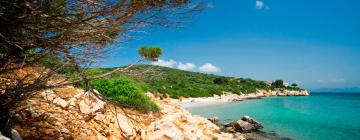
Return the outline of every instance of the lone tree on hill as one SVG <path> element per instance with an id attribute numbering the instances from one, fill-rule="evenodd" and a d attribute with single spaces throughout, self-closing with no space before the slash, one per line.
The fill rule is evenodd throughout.
<path id="1" fill-rule="evenodd" d="M 139 48 L 138 52 L 140 55 L 144 60 L 153 61 L 157 61 L 160 56 L 162 53 L 162 49 L 158 47 L 151 47 L 143 46 Z"/>

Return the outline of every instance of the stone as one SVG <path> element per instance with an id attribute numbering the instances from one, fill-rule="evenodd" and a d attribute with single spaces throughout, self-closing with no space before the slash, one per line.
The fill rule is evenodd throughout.
<path id="1" fill-rule="evenodd" d="M 125 135 L 129 137 L 130 137 L 134 135 L 134 131 L 132 123 L 129 121 L 127 117 L 122 114 L 117 114 L 117 122 L 114 123 L 116 123 L 118 128 L 120 128 L 122 132 L 124 132 Z"/>
<path id="2" fill-rule="evenodd" d="M 240 119 L 247 122 L 251 124 L 257 129 L 262 129 L 263 127 L 261 124 L 252 118 L 248 116 L 244 116 Z"/>
<path id="3" fill-rule="evenodd" d="M 259 130 L 257 129 L 261 129 L 264 127 L 261 124 L 250 117 L 249 116 L 245 116 L 241 118 L 241 120 L 234 121 L 230 123 L 225 125 L 226 128 L 224 129 L 227 130 L 229 132 L 233 132 L 233 130 L 234 129 L 235 131 L 244 133 L 248 133 L 252 131 Z M 234 128 L 232 129 L 230 128 Z"/>
<path id="4" fill-rule="evenodd" d="M 219 117 L 216 116 L 208 118 L 209 121 L 215 124 L 219 124 Z"/>
<path id="5" fill-rule="evenodd" d="M 234 127 L 225 127 L 225 131 L 231 133 L 235 133 L 236 131 Z"/>
<path id="6" fill-rule="evenodd" d="M 27 108 L 26 111 L 31 118 L 36 118 L 40 116 L 41 114 L 41 113 L 37 111 L 30 107 L 31 108 Z"/>
<path id="7" fill-rule="evenodd" d="M 254 130 L 256 130 L 256 128 L 251 124 L 247 122 L 242 120 L 237 120 L 239 121 L 235 121 L 225 125 L 227 127 L 231 127 L 236 128 L 234 129 L 238 132 L 248 133 Z"/>
<path id="8" fill-rule="evenodd" d="M 92 112 L 90 106 L 85 103 L 85 101 L 81 100 L 79 104 L 79 106 L 81 113 L 88 114 Z"/>
<path id="9" fill-rule="evenodd" d="M 54 99 L 53 102 L 53 103 L 58 104 L 56 105 L 63 107 L 61 108 L 66 108 L 68 104 L 66 101 L 58 97 Z"/>
<path id="10" fill-rule="evenodd" d="M 44 99 L 48 101 L 52 101 L 53 100 L 57 97 L 52 90 L 46 90 L 42 92 L 41 93 L 41 97 L 42 95 Z"/>
<path id="11" fill-rule="evenodd" d="M 96 112 L 100 110 L 104 109 L 106 102 L 105 102 L 98 98 L 95 94 L 99 95 L 97 94 L 100 94 L 96 92 L 98 91 L 93 92 L 88 91 L 88 92 L 85 93 L 86 97 L 82 98 L 84 99 L 79 102 L 81 103 L 82 101 L 86 101 L 82 103 L 82 105 L 83 107 L 85 103 L 87 106 L 87 108 L 85 108 L 90 110 L 90 112 L 87 111 L 89 110 L 85 111 L 89 113 L 85 113 L 86 114 Z"/>
<path id="12" fill-rule="evenodd" d="M 151 98 L 152 98 L 156 97 L 150 92 L 146 92 L 145 95 Z"/>
<path id="13" fill-rule="evenodd" d="M 101 122 L 105 124 L 106 124 L 106 120 L 104 115 L 100 114 L 98 114 L 93 118 L 99 122 Z"/>

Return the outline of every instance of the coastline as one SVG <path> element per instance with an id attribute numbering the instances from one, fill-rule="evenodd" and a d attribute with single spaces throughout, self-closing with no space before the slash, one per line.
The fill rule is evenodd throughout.
<path id="1" fill-rule="evenodd" d="M 217 104 L 222 104 L 240 101 L 255 99 L 260 99 L 266 97 L 287 96 L 308 96 L 311 94 L 306 90 L 298 91 L 288 90 L 284 90 L 282 91 L 278 90 L 272 91 L 258 90 L 256 93 L 244 94 L 239 95 L 237 94 L 227 92 L 222 95 L 215 95 L 212 97 L 205 97 L 191 98 L 187 98 L 180 100 L 173 99 L 172 102 L 178 103 L 184 108 L 196 107 L 201 106 L 205 106 Z"/>
<path id="2" fill-rule="evenodd" d="M 301 91 L 292 91 L 288 90 L 280 91 L 271 91 L 259 90 L 255 93 L 247 94 L 243 95 L 239 95 L 231 93 L 226 93 L 220 96 L 216 95 L 212 97 L 189 98 L 174 101 L 172 102 L 178 102 L 179 105 L 186 110 L 193 107 L 197 107 L 214 105 L 219 104 L 225 104 L 229 103 L 242 101 L 246 100 L 261 99 L 266 97 L 289 96 L 310 96 L 309 92 L 305 90 Z M 285 139 L 290 140 L 292 138 L 284 137 L 275 133 L 271 133 L 260 130 L 254 130 L 250 132 L 245 133 L 233 132 L 229 132 L 227 128 L 223 126 L 227 126 L 226 125 L 218 122 L 216 123 L 212 122 L 215 124 L 219 127 L 220 127 L 222 132 L 228 133 L 232 133 L 234 135 L 239 135 L 243 137 L 244 139 L 265 140 L 281 140 Z M 219 118 L 216 116 L 211 117 L 213 118 L 207 118 L 211 121 L 214 117 Z M 240 121 L 238 120 L 232 120 L 235 121 Z M 205 116 L 200 116 L 203 117 Z"/>
<path id="3" fill-rule="evenodd" d="M 14 110 L 14 114 L 19 114 L 17 119 L 22 121 L 23 123 L 14 124 L 13 129 L 17 135 L 23 137 L 24 139 L 38 137 L 51 138 L 95 139 L 157 139 L 172 139 L 177 140 L 188 139 L 192 140 L 201 139 L 217 139 L 232 140 L 230 139 L 244 140 L 248 138 L 263 139 L 269 138 L 269 135 L 253 133 L 234 133 L 223 131 L 222 127 L 211 122 L 207 118 L 190 113 L 184 106 L 206 105 L 217 103 L 229 103 L 235 101 L 239 101 L 258 98 L 275 95 L 285 96 L 294 95 L 300 96 L 300 92 L 287 91 L 285 92 L 268 92 L 260 91 L 256 94 L 238 95 L 227 93 L 221 96 L 208 97 L 202 98 L 190 98 L 180 101 L 176 99 L 167 98 L 163 99 L 156 97 L 151 93 L 146 93 L 160 108 L 160 112 L 152 112 L 144 114 L 135 111 L 131 109 L 124 109 L 110 102 L 103 102 L 96 96 L 97 92 L 89 92 L 70 86 L 52 89 L 37 92 L 35 96 L 18 108 Z M 38 126 L 33 126 L 33 124 L 47 124 L 46 127 Z M 42 119 L 42 116 L 47 116 L 52 119 Z"/>

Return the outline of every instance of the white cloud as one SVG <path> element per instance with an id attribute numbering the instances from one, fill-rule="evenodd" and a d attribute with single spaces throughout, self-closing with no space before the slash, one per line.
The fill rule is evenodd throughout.
<path id="1" fill-rule="evenodd" d="M 151 63 L 153 65 L 163 66 L 166 67 L 174 67 L 175 64 L 176 66 L 176 61 L 175 61 L 171 59 L 168 61 L 160 59 L 159 60 Z"/>
<path id="2" fill-rule="evenodd" d="M 177 67 L 178 69 L 183 70 L 191 71 L 191 70 L 195 69 L 196 65 L 192 63 L 182 63 L 180 62 Z"/>
<path id="3" fill-rule="evenodd" d="M 206 73 L 215 73 L 220 71 L 220 68 L 217 67 L 210 63 L 207 63 L 199 67 L 199 70 Z"/>
<path id="4" fill-rule="evenodd" d="M 256 9 L 261 9 L 265 8 L 265 6 L 264 2 L 260 1 L 261 0 L 256 0 L 256 4 L 255 5 Z"/>
<path id="5" fill-rule="evenodd" d="M 172 59 L 168 60 L 158 59 L 160 60 L 151 63 L 152 65 L 156 65 L 165 67 L 176 68 L 181 70 L 192 71 L 196 69 L 197 69 L 202 72 L 209 73 L 215 73 L 220 71 L 220 68 L 215 66 L 214 65 L 210 63 L 206 63 L 198 68 L 195 64 L 188 62 L 187 63 L 177 62 L 176 61 Z"/>

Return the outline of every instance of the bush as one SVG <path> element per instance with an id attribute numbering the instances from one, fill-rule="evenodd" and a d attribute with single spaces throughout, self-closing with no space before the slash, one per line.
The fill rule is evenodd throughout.
<path id="1" fill-rule="evenodd" d="M 228 84 L 229 80 L 227 78 L 223 77 L 218 77 L 220 78 L 215 78 L 213 81 L 214 84 L 220 84 L 218 85 L 224 84 Z"/>
<path id="2" fill-rule="evenodd" d="M 151 101 L 150 97 L 148 97 L 137 87 L 135 85 L 131 80 L 125 78 L 111 79 L 107 79 L 104 78 L 100 79 L 96 79 L 91 82 L 91 86 L 95 89 L 99 91 L 102 95 L 116 103 L 121 105 L 124 106 L 133 108 L 142 112 L 154 111 L 158 111 L 158 109 L 159 109 L 157 105 Z"/>
<path id="3" fill-rule="evenodd" d="M 272 83 L 272 87 L 273 86 L 277 88 L 283 88 L 284 87 L 284 83 L 283 80 L 276 80 Z"/>

